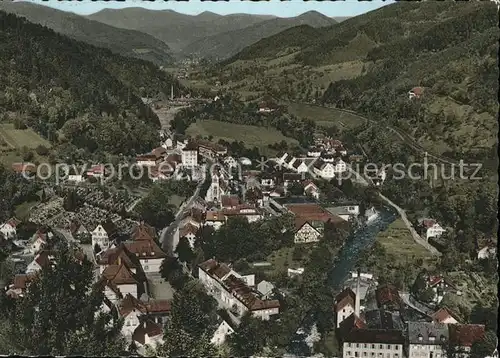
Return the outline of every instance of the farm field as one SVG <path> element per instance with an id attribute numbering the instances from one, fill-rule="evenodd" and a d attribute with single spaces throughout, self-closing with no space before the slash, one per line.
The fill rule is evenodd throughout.
<path id="1" fill-rule="evenodd" d="M 35 132 L 30 128 L 22 130 L 20 129 L 15 129 L 13 124 L 9 123 L 0 124 L 0 136 L 3 140 L 8 145 L 15 148 L 20 148 L 24 146 L 28 147 L 33 149 L 40 145 L 42 145 L 48 148 L 50 147 L 50 143 L 46 140 L 41 137 Z"/>
<path id="2" fill-rule="evenodd" d="M 363 124 L 365 120 L 363 118 L 356 115 L 333 108 L 327 108 L 319 106 L 299 103 L 287 103 L 288 109 L 290 113 L 302 119 L 308 118 L 316 122 L 317 124 L 325 127 L 335 125 L 340 129 L 344 128 L 346 129 L 355 127 Z"/>
<path id="3" fill-rule="evenodd" d="M 431 258 L 431 254 L 425 248 L 414 241 L 408 229 L 401 219 L 397 219 L 383 232 L 378 235 L 377 240 L 383 247 L 390 257 L 394 258 L 394 260 L 402 263 L 416 260 L 420 258 L 424 260 Z"/>
<path id="4" fill-rule="evenodd" d="M 217 142 L 217 140 L 222 139 L 231 142 L 236 140 L 244 142 L 245 146 L 250 147 L 255 146 L 262 150 L 263 153 L 269 155 L 270 150 L 266 145 L 271 144 L 284 140 L 291 145 L 296 145 L 299 143 L 294 139 L 283 136 L 280 132 L 273 128 L 267 128 L 247 125 L 230 123 L 211 120 L 202 120 L 190 125 L 186 132 L 189 135 L 195 137 L 198 135 L 205 137 L 212 135 L 214 137 L 213 141 Z"/>

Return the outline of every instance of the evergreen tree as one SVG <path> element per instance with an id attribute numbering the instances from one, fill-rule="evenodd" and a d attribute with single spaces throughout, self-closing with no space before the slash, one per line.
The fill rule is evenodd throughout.
<path id="1" fill-rule="evenodd" d="M 93 280 L 93 265 L 85 258 L 81 261 L 77 252 L 63 244 L 58 246 L 53 262 L 42 269 L 39 275 L 32 280 L 25 295 L 12 301 L 9 311 L 5 315 L 7 326 L 5 336 L 11 341 L 10 352 L 25 355 L 71 355 L 94 356 L 111 356 L 120 355 L 124 352 L 125 342 L 121 334 L 122 322 L 110 313 L 101 312 L 104 296 L 102 288 L 94 285 Z"/>

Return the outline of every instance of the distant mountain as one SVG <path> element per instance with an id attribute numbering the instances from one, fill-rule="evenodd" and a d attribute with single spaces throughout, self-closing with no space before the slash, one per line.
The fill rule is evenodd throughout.
<path id="1" fill-rule="evenodd" d="M 110 26 L 97 21 L 93 21 L 84 17 L 75 14 L 54 9 L 49 7 L 26 2 L 20 2 L 2 1 L 0 4 L 0 9 L 27 18 L 30 22 L 37 23 L 52 29 L 57 32 L 87 43 L 100 47 L 107 48 L 119 54 L 134 57 L 151 61 L 159 65 L 164 65 L 172 62 L 172 58 L 169 47 L 165 43 L 150 35 L 137 31 L 124 29 Z"/>
<path id="2" fill-rule="evenodd" d="M 183 14 L 170 10 L 164 10 L 158 11 L 141 8 L 126 8 L 124 9 L 105 9 L 94 14 L 88 16 L 89 19 L 98 21 L 102 23 L 121 28 L 137 30 L 151 35 L 162 41 L 168 45 L 175 51 L 179 51 L 184 47 L 193 42 L 204 37 L 226 32 L 238 30 L 258 23 L 275 17 L 274 16 L 241 14 L 221 15 L 209 12 L 204 12 L 198 15 L 189 15 Z"/>
<path id="3" fill-rule="evenodd" d="M 295 27 L 258 41 L 222 63 L 221 82 L 230 84 L 231 88 L 256 98 L 264 87 L 266 92 L 278 98 L 302 102 L 316 101 L 363 113 L 372 118 L 388 121 L 394 127 L 416 139 L 420 145 L 435 153 L 445 153 L 450 157 L 460 158 L 464 156 L 482 158 L 489 156 L 497 141 L 498 89 L 498 10 L 491 1 L 458 2 L 450 1 L 424 1 L 420 2 L 398 2 L 328 27 L 319 29 L 308 26 Z M 409 101 L 408 92 L 414 87 L 423 87 L 425 94 L 419 101 Z"/>
<path id="4" fill-rule="evenodd" d="M 175 93 L 185 93 L 185 89 L 172 77 L 149 62 L 116 54 L 107 49 L 99 48 L 70 38 L 10 13 L 0 11 L 0 112 L 0 119 L 7 113 L 14 113 L 30 127 L 56 144 L 65 145 L 65 149 L 60 152 L 66 158 L 79 151 L 75 148 L 86 148 L 86 153 L 99 152 L 103 153 L 124 154 L 147 152 L 158 143 L 157 131 L 160 125 L 157 115 L 142 101 L 140 97 L 152 98 L 166 96 L 173 85 Z"/>
<path id="5" fill-rule="evenodd" d="M 308 25 L 316 28 L 329 26 L 338 23 L 334 20 L 315 11 L 311 11 L 295 17 L 289 18 L 273 18 L 239 30 L 227 32 L 203 38 L 185 47 L 182 51 L 183 55 L 196 54 L 205 57 L 209 57 L 222 59 L 232 56 L 244 48 L 266 37 L 269 37 L 289 28 L 302 25 Z"/>

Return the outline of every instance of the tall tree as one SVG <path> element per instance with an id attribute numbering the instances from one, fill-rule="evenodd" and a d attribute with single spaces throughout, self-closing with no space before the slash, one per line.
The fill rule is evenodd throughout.
<path id="1" fill-rule="evenodd" d="M 6 315 L 7 325 L 6 334 L 12 343 L 11 352 L 24 355 L 71 355 L 94 356 L 109 356 L 120 355 L 124 352 L 125 342 L 120 333 L 122 322 L 109 313 L 101 312 L 104 296 L 102 288 L 95 286 L 93 282 L 93 265 L 86 259 L 80 260 L 73 249 L 62 243 L 58 248 L 52 264 L 46 266 L 30 284 L 27 292 L 24 296 L 14 300 L 9 311 Z"/>

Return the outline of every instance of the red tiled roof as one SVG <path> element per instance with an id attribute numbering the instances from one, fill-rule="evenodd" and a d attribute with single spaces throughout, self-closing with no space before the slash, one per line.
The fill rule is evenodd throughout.
<path id="1" fill-rule="evenodd" d="M 154 240 L 138 240 L 140 241 L 128 242 L 125 243 L 126 248 L 133 254 L 140 258 L 147 259 L 157 259 L 164 258 L 167 256 Z"/>
<path id="2" fill-rule="evenodd" d="M 9 218 L 11 219 L 7 220 L 6 224 L 8 224 L 12 227 L 15 228 L 21 223 L 21 221 L 15 218 Z"/>
<path id="3" fill-rule="evenodd" d="M 171 154 L 166 157 L 165 161 L 174 166 L 179 163 L 182 162 L 182 158 L 181 155 L 177 154 Z"/>
<path id="4" fill-rule="evenodd" d="M 25 290 L 29 282 L 30 282 L 37 276 L 34 274 L 18 274 L 14 276 L 13 283 L 13 287 L 11 288 Z"/>
<path id="5" fill-rule="evenodd" d="M 206 216 L 205 220 L 208 221 L 217 221 L 221 222 L 225 221 L 226 217 L 225 216 L 222 212 L 212 212 L 210 211 L 206 213 Z"/>
<path id="6" fill-rule="evenodd" d="M 145 321 L 147 322 L 142 322 L 135 330 L 132 336 L 133 340 L 143 345 L 145 344 L 146 338 L 145 340 L 146 335 L 151 338 L 151 337 L 155 337 L 163 334 L 163 330 L 162 326 L 150 320 Z"/>
<path id="7" fill-rule="evenodd" d="M 156 155 L 152 154 L 146 154 L 142 155 L 136 156 L 136 161 L 155 161 L 155 163 L 157 159 Z"/>
<path id="8" fill-rule="evenodd" d="M 350 288 L 346 288 L 336 296 L 336 310 L 337 312 L 344 308 L 345 306 L 349 304 L 353 307 L 354 307 L 355 303 L 355 294 Z"/>
<path id="9" fill-rule="evenodd" d="M 111 282 L 116 285 L 129 284 L 138 284 L 138 280 L 133 276 L 135 276 L 125 265 L 121 264 L 122 265 L 111 265 L 106 267 L 103 272 L 102 275 L 106 280 Z"/>
<path id="10" fill-rule="evenodd" d="M 219 279 L 221 279 L 228 274 L 231 270 L 226 264 L 219 264 L 216 260 L 212 259 L 209 259 L 199 264 L 199 267 L 209 275 L 212 276 L 216 277 Z"/>
<path id="11" fill-rule="evenodd" d="M 417 96 L 421 96 L 423 94 L 424 90 L 424 88 L 422 87 L 416 87 L 412 88 L 410 92 L 412 92 Z"/>
<path id="12" fill-rule="evenodd" d="M 290 204 L 284 206 L 291 212 L 297 216 L 295 222 L 297 230 L 304 225 L 305 222 L 318 221 L 325 222 L 331 222 L 335 224 L 343 224 L 345 221 L 336 215 L 330 213 L 317 204 Z"/>
<path id="13" fill-rule="evenodd" d="M 225 207 L 230 208 L 239 205 L 240 201 L 238 196 L 236 195 L 225 195 L 221 196 L 221 203 L 222 207 Z"/>
<path id="14" fill-rule="evenodd" d="M 448 318 L 450 318 L 450 317 L 458 321 L 458 320 L 456 317 L 448 308 L 445 307 L 441 308 L 432 314 L 431 316 L 435 322 L 442 323 Z"/>
<path id="15" fill-rule="evenodd" d="M 171 310 L 171 301 L 167 300 L 151 300 L 147 302 L 146 301 L 145 306 L 146 308 L 149 313 L 157 313 L 155 314 L 170 312 Z"/>
<path id="16" fill-rule="evenodd" d="M 54 254 L 55 253 L 47 250 L 43 250 L 35 257 L 35 261 L 40 267 L 44 268 L 48 266 L 51 262 L 52 257 L 53 259 Z"/>
<path id="17" fill-rule="evenodd" d="M 98 263 L 101 265 L 117 265 L 124 264 L 131 269 L 135 269 L 139 268 L 139 264 L 134 256 L 126 247 L 122 242 L 121 244 L 114 248 L 109 249 L 102 253 L 99 258 Z"/>
<path id="18" fill-rule="evenodd" d="M 400 299 L 399 293 L 396 287 L 392 285 L 385 285 L 378 288 L 377 287 L 376 294 L 376 299 L 379 306 L 382 306 L 386 304 L 394 303 L 399 304 L 401 301 L 401 297 Z"/>
<path id="19" fill-rule="evenodd" d="M 101 164 L 99 165 L 94 165 L 86 172 L 88 173 L 99 174 L 103 174 L 105 171 L 105 166 Z"/>
<path id="20" fill-rule="evenodd" d="M 422 225 L 426 228 L 429 228 L 436 224 L 437 224 L 436 220 L 432 219 L 425 219 L 422 221 Z"/>
<path id="21" fill-rule="evenodd" d="M 183 228 L 181 228 L 179 237 L 184 237 L 190 234 L 196 235 L 198 231 L 198 227 L 197 227 L 192 224 L 188 222 Z"/>
<path id="22" fill-rule="evenodd" d="M 36 172 L 37 168 L 36 165 L 29 163 L 13 163 L 12 166 L 12 170 L 18 173 L 28 172 L 31 173 Z"/>
<path id="23" fill-rule="evenodd" d="M 131 237 L 132 240 L 153 240 L 156 235 L 156 230 L 152 227 L 147 224 L 143 223 L 140 223 L 134 227 Z"/>
<path id="24" fill-rule="evenodd" d="M 460 347 L 471 347 L 474 343 L 483 339 L 485 332 L 485 326 L 477 324 L 449 324 L 450 341 Z"/>

